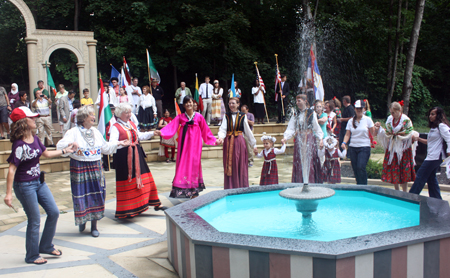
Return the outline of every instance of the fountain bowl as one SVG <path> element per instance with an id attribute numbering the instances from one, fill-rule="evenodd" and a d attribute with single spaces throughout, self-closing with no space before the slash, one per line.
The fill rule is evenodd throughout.
<path id="1" fill-rule="evenodd" d="M 280 190 L 301 186 L 301 184 L 279 184 L 267 186 L 215 191 L 171 208 L 165 211 L 167 228 L 168 257 L 180 277 L 314 277 L 358 277 L 358 273 L 364 275 L 369 273 L 374 277 L 397 277 L 401 276 L 430 277 L 450 277 L 450 265 L 447 260 L 450 255 L 450 208 L 447 201 L 407 193 L 377 186 L 361 185 L 318 185 L 310 184 L 311 189 L 317 186 L 340 190 L 364 191 L 420 205 L 420 225 L 331 241 L 323 241 L 232 233 L 219 231 L 197 214 L 195 211 L 216 201 L 231 195 Z"/>

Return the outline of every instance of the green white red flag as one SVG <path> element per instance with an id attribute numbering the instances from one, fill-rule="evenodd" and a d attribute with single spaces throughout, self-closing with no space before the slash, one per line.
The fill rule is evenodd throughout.
<path id="1" fill-rule="evenodd" d="M 111 119 L 112 117 L 112 113 L 109 105 L 108 98 L 106 95 L 101 77 L 100 78 L 100 82 L 101 94 L 99 112 L 99 118 L 98 129 L 105 139 L 106 141 L 106 127 Z"/>

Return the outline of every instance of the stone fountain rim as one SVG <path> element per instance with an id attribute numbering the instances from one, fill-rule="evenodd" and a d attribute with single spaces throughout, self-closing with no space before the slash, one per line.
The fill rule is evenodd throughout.
<path id="1" fill-rule="evenodd" d="M 320 200 L 331 197 L 335 195 L 335 190 L 334 190 L 330 188 L 319 186 L 309 187 L 309 192 L 303 192 L 303 187 L 299 187 L 287 188 L 283 190 L 279 193 L 280 196 L 287 199 L 296 200 Z M 293 191 L 301 191 L 299 192 L 291 192 Z"/>
<path id="2" fill-rule="evenodd" d="M 193 244 L 252 250 L 263 252 L 271 252 L 296 255 L 311 256 L 319 258 L 338 259 L 370 253 L 450 237 L 450 208 L 447 201 L 404 192 L 378 186 L 364 185 L 349 185 L 339 184 L 335 185 L 321 184 L 308 184 L 312 187 L 318 186 L 341 190 L 347 190 L 364 191 L 420 204 L 420 225 L 412 227 L 400 229 L 328 242 L 250 235 L 220 232 L 196 214 L 195 210 L 227 196 L 232 195 L 278 190 L 300 186 L 301 184 L 286 183 L 275 185 L 214 191 L 203 195 L 190 201 L 175 206 L 165 211 L 166 217 L 178 227 L 181 233 L 191 240 Z M 432 213 L 439 210 L 439 214 Z"/>

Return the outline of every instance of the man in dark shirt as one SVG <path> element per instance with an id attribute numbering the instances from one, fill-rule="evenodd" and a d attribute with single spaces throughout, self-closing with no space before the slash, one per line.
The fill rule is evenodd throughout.
<path id="1" fill-rule="evenodd" d="M 276 90 L 277 98 L 278 115 L 278 119 L 277 123 L 285 123 L 285 116 L 287 109 L 288 104 L 287 102 L 290 91 L 289 85 L 286 81 L 287 79 L 286 75 L 282 74 L 280 75 L 281 79 L 281 82 L 277 84 Z M 283 112 L 284 109 L 284 114 Z"/>
<path id="2" fill-rule="evenodd" d="M 15 103 L 15 108 L 23 106 L 30 108 L 29 106 L 29 102 L 27 100 L 27 95 L 25 91 L 21 91 L 20 93 L 19 91 L 19 95 L 20 99 Z"/>
<path id="3" fill-rule="evenodd" d="M 164 95 L 164 91 L 163 90 L 158 84 L 158 80 L 154 79 L 153 78 L 151 86 L 152 85 L 151 89 L 152 93 L 152 94 L 155 99 L 157 110 L 157 117 L 162 119 L 163 111 L 162 99 Z"/>
<path id="4" fill-rule="evenodd" d="M 40 79 L 37 83 L 38 87 L 33 90 L 33 94 L 36 95 L 36 93 L 38 90 L 40 94 L 45 96 L 43 97 L 48 100 L 48 99 L 50 96 L 48 90 L 44 88 L 44 82 L 41 80 Z"/>
<path id="5" fill-rule="evenodd" d="M 338 118 L 337 120 L 341 123 L 341 127 L 339 137 L 339 142 L 341 146 L 346 133 L 346 127 L 349 120 L 354 117 L 355 113 L 354 107 L 351 104 L 351 97 L 347 95 L 343 97 L 342 102 L 344 108 L 342 112 L 342 118 Z M 347 141 L 347 146 L 350 142 L 350 139 L 348 143 Z"/>

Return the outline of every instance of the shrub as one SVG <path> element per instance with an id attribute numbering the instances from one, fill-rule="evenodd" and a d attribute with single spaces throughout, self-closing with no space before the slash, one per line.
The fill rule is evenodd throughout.
<path id="1" fill-rule="evenodd" d="M 382 172 L 383 168 L 383 163 L 381 162 L 370 159 L 369 160 L 366 167 L 368 178 L 373 179 L 381 179 Z"/>

